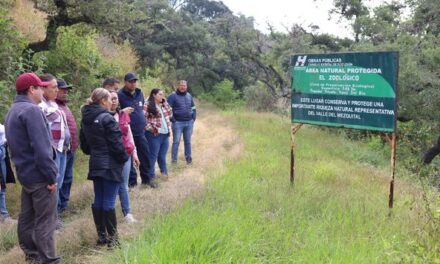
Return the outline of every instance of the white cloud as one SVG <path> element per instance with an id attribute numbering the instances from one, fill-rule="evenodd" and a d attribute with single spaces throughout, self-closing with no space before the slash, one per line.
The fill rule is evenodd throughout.
<path id="1" fill-rule="evenodd" d="M 236 14 L 242 14 L 246 16 L 251 16 L 255 18 L 256 27 L 263 32 L 267 32 L 267 21 L 277 30 L 285 32 L 285 27 L 289 28 L 295 23 L 301 24 L 304 28 L 312 24 L 319 26 L 319 32 L 332 34 L 341 37 L 352 37 L 352 31 L 347 22 L 343 20 L 339 21 L 336 15 L 329 21 L 329 11 L 332 7 L 333 0 L 272 0 L 268 1 L 250 0 L 221 0 Z M 368 3 L 371 6 L 375 6 L 384 1 L 373 0 Z"/>

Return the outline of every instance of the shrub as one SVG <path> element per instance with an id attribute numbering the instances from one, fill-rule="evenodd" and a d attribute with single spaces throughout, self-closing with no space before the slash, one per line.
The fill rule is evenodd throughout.
<path id="1" fill-rule="evenodd" d="M 202 94 L 201 97 L 202 99 L 213 103 L 217 106 L 223 109 L 238 107 L 242 104 L 242 100 L 240 98 L 240 92 L 233 90 L 233 83 L 229 80 L 224 80 L 214 86 L 211 92 Z"/>
<path id="2" fill-rule="evenodd" d="M 259 111 L 274 111 L 275 109 L 276 99 L 270 93 L 267 88 L 264 84 L 258 82 L 254 85 L 244 88 L 244 99 L 248 107 L 254 110 Z"/>

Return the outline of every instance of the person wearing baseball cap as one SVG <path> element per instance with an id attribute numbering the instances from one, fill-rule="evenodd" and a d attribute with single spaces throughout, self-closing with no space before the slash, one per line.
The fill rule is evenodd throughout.
<path id="1" fill-rule="evenodd" d="M 130 115 L 131 122 L 130 124 L 140 164 L 139 168 L 142 185 L 154 188 L 158 188 L 157 182 L 152 178 L 148 176 L 149 164 L 149 151 L 148 142 L 144 134 L 147 121 L 144 112 L 144 102 L 145 104 L 144 96 L 141 89 L 137 88 L 137 83 L 138 79 L 135 74 L 130 72 L 124 76 L 124 87 L 118 91 L 118 99 L 122 109 L 129 107 L 133 107 L 133 111 Z M 136 170 L 132 167 L 129 179 L 129 186 L 133 187 L 137 185 L 137 179 Z"/>
<path id="2" fill-rule="evenodd" d="M 43 87 L 47 87 L 51 83 L 42 81 L 35 73 L 23 73 L 16 80 L 16 89 L 17 95 L 14 102 L 6 115 L 5 129 L 7 141 L 10 149 L 12 162 L 15 164 L 17 177 L 22 186 L 21 199 L 21 211 L 19 215 L 17 229 L 19 244 L 25 255 L 27 261 L 40 263 L 60 263 L 60 259 L 55 253 L 54 233 L 57 219 L 57 194 L 56 179 L 58 172 L 55 160 L 55 153 L 52 147 L 50 132 L 45 116 L 38 105 L 43 99 Z"/>
<path id="3" fill-rule="evenodd" d="M 73 165 L 75 157 L 75 154 L 79 144 L 78 139 L 78 132 L 76 122 L 73 114 L 68 106 L 68 97 L 69 91 L 73 88 L 72 85 L 68 85 L 66 81 L 62 79 L 57 79 L 58 90 L 57 97 L 55 100 L 59 108 L 65 115 L 68 129 L 70 133 L 70 137 L 69 141 L 70 147 L 66 153 L 66 163 L 64 172 L 64 176 L 62 185 L 59 190 L 59 194 L 58 209 L 59 213 L 62 213 L 68 209 L 68 204 L 70 197 L 70 192 L 73 180 Z"/>

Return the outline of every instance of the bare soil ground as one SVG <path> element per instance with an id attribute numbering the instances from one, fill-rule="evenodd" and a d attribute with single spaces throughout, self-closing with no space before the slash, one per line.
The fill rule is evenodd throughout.
<path id="1" fill-rule="evenodd" d="M 199 109 L 198 118 L 195 124 L 193 136 L 193 164 L 187 166 L 183 158 L 183 142 L 181 142 L 178 165 L 169 164 L 170 170 L 169 181 L 161 181 L 159 189 L 154 189 L 138 187 L 131 189 L 130 195 L 132 212 L 139 223 L 127 224 L 123 220 L 118 201 L 117 206 L 118 216 L 118 228 L 121 239 L 134 237 L 156 216 L 170 211 L 181 205 L 185 198 L 199 195 L 204 189 L 205 183 L 209 176 L 221 173 L 224 161 L 237 158 L 240 154 L 243 147 L 238 136 L 233 129 L 226 118 L 219 115 L 215 110 L 205 106 Z M 65 226 L 56 236 L 57 252 L 62 258 L 63 263 L 104 263 L 101 257 L 108 253 L 107 249 L 96 247 L 95 242 L 97 237 L 93 222 L 90 205 L 93 196 L 92 185 L 88 181 L 83 184 L 73 187 L 72 194 L 72 207 L 82 208 L 66 218 Z M 18 245 L 6 252 L 1 252 L 0 263 L 25 263 L 23 254 Z M 6 228 L 17 228 L 14 226 Z"/>

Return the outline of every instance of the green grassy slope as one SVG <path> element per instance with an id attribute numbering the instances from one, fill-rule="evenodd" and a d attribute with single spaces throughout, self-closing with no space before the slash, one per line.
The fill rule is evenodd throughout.
<path id="1" fill-rule="evenodd" d="M 203 197 L 187 201 L 185 206 L 170 214 L 156 219 L 138 237 L 123 244 L 122 249 L 109 256 L 109 261 L 115 263 L 238 263 L 401 263 L 434 262 L 439 260 L 439 239 L 428 235 L 418 202 L 417 189 L 397 178 L 395 207 L 390 217 L 387 205 L 389 167 L 376 168 L 359 160 L 373 158 L 387 161 L 389 157 L 378 157 L 366 147 L 311 127 L 302 128 L 297 137 L 297 176 L 294 189 L 289 183 L 290 141 L 290 122 L 269 114 L 231 113 L 227 116 L 235 126 L 245 145 L 245 149 L 240 161 L 227 161 L 226 173 L 212 178 Z"/>

